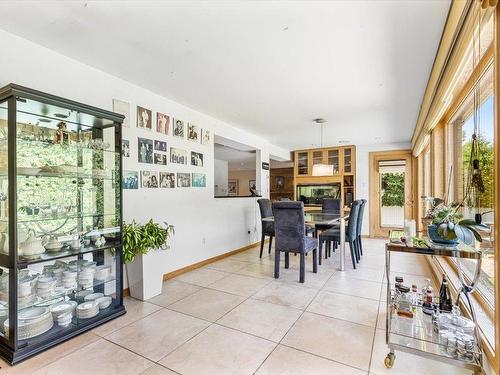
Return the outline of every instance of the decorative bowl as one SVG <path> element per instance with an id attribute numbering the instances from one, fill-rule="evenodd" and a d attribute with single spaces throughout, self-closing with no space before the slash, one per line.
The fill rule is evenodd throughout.
<path id="1" fill-rule="evenodd" d="M 428 226 L 428 234 L 430 239 L 434 242 L 440 244 L 450 245 L 454 245 L 458 244 L 458 240 L 455 239 L 451 240 L 441 237 L 438 232 L 438 228 L 437 226 L 432 224 Z"/>

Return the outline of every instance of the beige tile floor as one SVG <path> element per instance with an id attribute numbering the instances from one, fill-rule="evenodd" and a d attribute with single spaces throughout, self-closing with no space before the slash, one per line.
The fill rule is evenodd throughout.
<path id="1" fill-rule="evenodd" d="M 365 254 L 357 270 L 353 270 L 348 257 L 346 272 L 337 271 L 338 259 L 330 258 L 320 267 L 318 275 L 311 272 L 312 257 L 306 257 L 308 264 L 305 284 L 298 283 L 298 257 L 291 256 L 291 269 L 282 269 L 279 280 L 273 279 L 273 254 L 258 258 L 258 248 L 246 251 L 165 282 L 162 294 L 144 303 L 128 297 L 125 301 L 128 314 L 13 367 L 1 362 L 0 374 L 144 374 L 148 375 L 189 374 L 325 374 L 358 375 L 467 374 L 453 367 L 399 352 L 394 367 L 389 370 L 384 367 L 383 361 L 388 351 L 384 339 L 385 318 L 384 273 L 384 241 L 365 239 Z M 408 255 L 392 257 L 392 269 L 405 275 L 405 280 L 421 280 L 429 276 L 429 268 L 422 257 Z"/>

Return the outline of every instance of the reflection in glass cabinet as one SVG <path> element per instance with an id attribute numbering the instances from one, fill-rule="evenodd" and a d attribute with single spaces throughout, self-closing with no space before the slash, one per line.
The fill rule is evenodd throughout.
<path id="1" fill-rule="evenodd" d="M 122 292 L 121 213 L 121 124 L 124 116 L 15 85 L 9 85 L 0 90 L 0 354 L 12 364 L 124 313 Z"/>

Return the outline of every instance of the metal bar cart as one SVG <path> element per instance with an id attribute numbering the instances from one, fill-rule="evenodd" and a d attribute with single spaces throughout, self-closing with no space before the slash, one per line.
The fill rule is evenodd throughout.
<path id="1" fill-rule="evenodd" d="M 384 361 L 386 368 L 392 368 L 396 357 L 395 352 L 400 351 L 435 360 L 471 370 L 475 375 L 483 374 L 483 361 L 478 332 L 478 328 L 474 307 L 471 302 L 470 295 L 476 287 L 480 274 L 482 253 L 469 246 L 461 244 L 454 246 L 442 246 L 431 242 L 429 247 L 419 247 L 411 241 L 407 243 L 386 243 L 387 310 L 386 317 L 386 342 L 390 350 Z M 462 295 L 471 312 L 471 318 L 475 325 L 473 334 L 475 342 L 472 350 L 468 350 L 467 355 L 460 355 L 450 351 L 437 330 L 431 316 L 424 313 L 420 303 L 412 305 L 413 318 L 398 315 L 395 304 L 395 294 L 394 283 L 391 284 L 390 259 L 392 252 L 450 257 L 474 260 L 476 266 L 472 283 L 467 284 L 463 276 L 462 267 L 459 267 L 460 279 L 462 284 L 455 301 L 458 306 Z"/>

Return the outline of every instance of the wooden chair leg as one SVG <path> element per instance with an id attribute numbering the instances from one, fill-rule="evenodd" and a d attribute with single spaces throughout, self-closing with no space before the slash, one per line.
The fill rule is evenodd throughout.
<path id="1" fill-rule="evenodd" d="M 270 236 L 269 242 L 269 246 L 268 253 L 271 254 L 272 243 L 273 237 L 274 236 Z"/>
<path id="2" fill-rule="evenodd" d="M 285 269 L 289 269 L 289 253 L 287 252 L 285 252 Z"/>
<path id="3" fill-rule="evenodd" d="M 313 252 L 313 273 L 317 273 L 318 269 L 317 258 L 318 258 L 317 249 L 314 249 Z"/>
<path id="4" fill-rule="evenodd" d="M 356 259 L 354 251 L 354 243 L 351 241 L 349 241 L 349 245 L 350 249 L 352 262 L 353 264 L 353 268 L 356 269 Z"/>
<path id="5" fill-rule="evenodd" d="M 300 283 L 304 283 L 305 279 L 305 255 L 304 253 L 300 253 L 300 274 L 299 279 Z"/>
<path id="6" fill-rule="evenodd" d="M 274 273 L 274 278 L 279 278 L 279 274 L 280 256 L 280 251 L 276 249 L 275 250 L 275 256 Z"/>
<path id="7" fill-rule="evenodd" d="M 265 238 L 265 234 L 262 234 L 261 242 L 260 251 L 260 258 L 262 258 L 263 250 L 264 242 Z"/>

